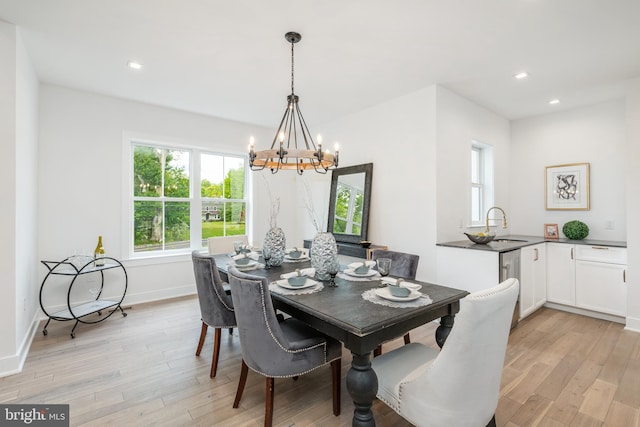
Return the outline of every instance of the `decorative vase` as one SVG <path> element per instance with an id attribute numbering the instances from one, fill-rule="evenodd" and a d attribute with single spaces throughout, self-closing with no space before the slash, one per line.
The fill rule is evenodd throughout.
<path id="1" fill-rule="evenodd" d="M 330 268 L 337 258 L 337 248 L 336 241 L 332 233 L 328 232 L 320 232 L 313 238 L 310 251 L 311 264 L 315 271 L 316 278 L 320 280 L 329 280 L 330 276 L 329 272 Z"/>
<path id="2" fill-rule="evenodd" d="M 271 258 L 269 264 L 273 266 L 277 266 L 281 265 L 284 259 L 286 246 L 286 242 L 285 235 L 282 229 L 278 227 L 272 227 L 267 233 L 264 240 L 263 247 L 271 250 Z"/>

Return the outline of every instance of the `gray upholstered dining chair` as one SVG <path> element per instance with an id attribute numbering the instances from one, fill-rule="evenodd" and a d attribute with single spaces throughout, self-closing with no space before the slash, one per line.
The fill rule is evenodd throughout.
<path id="1" fill-rule="evenodd" d="M 229 328 L 231 333 L 236 324 L 235 313 L 231 296 L 227 293 L 228 284 L 224 283 L 220 277 L 215 260 L 212 256 L 193 251 L 192 258 L 197 291 L 201 314 L 202 324 L 200 337 L 196 352 L 196 356 L 200 355 L 207 334 L 208 326 L 214 327 L 214 343 L 210 377 L 215 378 L 219 357 L 222 328 Z"/>
<path id="2" fill-rule="evenodd" d="M 271 426 L 273 417 L 274 387 L 274 378 L 295 378 L 330 363 L 332 371 L 333 412 L 336 416 L 340 414 L 340 380 L 342 344 L 338 341 L 326 336 L 294 318 L 278 321 L 271 299 L 267 278 L 249 275 L 239 271 L 234 267 L 230 267 L 228 273 L 232 296 L 234 303 L 243 359 L 237 391 L 233 406 L 235 409 L 239 406 L 248 373 L 248 368 L 266 377 L 265 426 Z"/>
<path id="3" fill-rule="evenodd" d="M 419 255 L 410 254 L 401 252 L 385 250 L 374 250 L 372 253 L 372 260 L 376 261 L 379 258 L 388 258 L 392 260 L 391 264 L 390 275 L 409 280 L 415 280 L 419 261 Z M 374 357 L 380 356 L 382 349 L 380 344 L 374 351 Z M 404 335 L 404 344 L 410 344 L 410 334 L 408 333 Z"/>
<path id="4" fill-rule="evenodd" d="M 495 426 L 495 412 L 499 397 L 501 377 L 513 312 L 519 290 L 518 279 L 508 279 L 495 287 L 473 293 L 461 300 L 461 306 L 453 327 L 441 351 L 415 342 L 398 348 L 376 358 L 371 362 L 378 379 L 377 397 L 404 418 L 416 426 L 431 427 L 449 426 L 472 427 Z"/>

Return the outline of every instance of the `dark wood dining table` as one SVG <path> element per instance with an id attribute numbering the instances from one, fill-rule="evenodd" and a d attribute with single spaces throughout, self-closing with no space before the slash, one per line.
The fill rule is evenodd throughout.
<path id="1" fill-rule="evenodd" d="M 336 278 L 337 287 L 329 287 L 328 282 L 324 282 L 324 288 L 319 292 L 297 295 L 287 295 L 271 292 L 272 301 L 277 309 L 308 324 L 317 330 L 342 342 L 352 355 L 352 362 L 346 378 L 346 387 L 355 405 L 352 426 L 376 426 L 371 407 L 377 393 L 378 385 L 377 377 L 371 366 L 371 359 L 373 351 L 379 344 L 404 335 L 412 329 L 439 318 L 441 319 L 436 335 L 437 344 L 442 346 L 453 326 L 455 314 L 459 311 L 459 301 L 466 296 L 469 292 L 419 281 L 411 281 L 422 285 L 421 292 L 429 296 L 433 301 L 430 305 L 418 307 L 391 307 L 378 304 L 363 299 L 362 293 L 367 290 L 381 286 L 379 278 L 368 281 L 352 281 Z M 267 277 L 271 282 L 280 279 L 280 275 L 311 266 L 308 262 L 285 262 L 279 266 L 273 266 L 269 269 L 261 268 L 245 272 L 254 276 Z M 227 254 L 215 255 L 216 263 L 223 279 L 227 280 L 227 270 L 231 257 Z"/>

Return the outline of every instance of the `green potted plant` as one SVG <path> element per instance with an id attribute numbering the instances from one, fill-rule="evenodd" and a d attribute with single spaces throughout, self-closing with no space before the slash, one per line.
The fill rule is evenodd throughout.
<path id="1" fill-rule="evenodd" d="M 587 237 L 589 233 L 589 227 L 584 223 L 578 220 L 573 220 L 564 224 L 562 231 L 565 236 L 569 239 L 574 240 L 581 240 Z"/>

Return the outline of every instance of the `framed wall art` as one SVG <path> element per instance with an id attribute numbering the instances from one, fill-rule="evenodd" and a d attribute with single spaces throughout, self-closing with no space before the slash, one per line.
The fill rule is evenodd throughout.
<path id="1" fill-rule="evenodd" d="M 589 182 L 589 163 L 577 163 L 575 164 L 570 164 L 550 166 L 546 167 L 545 178 L 545 209 L 550 210 L 590 210 Z"/>
<path id="2" fill-rule="evenodd" d="M 559 235 L 558 224 L 545 224 L 544 227 L 544 238 L 547 239 L 558 239 Z"/>

